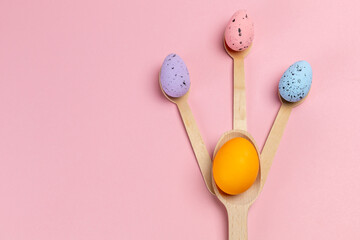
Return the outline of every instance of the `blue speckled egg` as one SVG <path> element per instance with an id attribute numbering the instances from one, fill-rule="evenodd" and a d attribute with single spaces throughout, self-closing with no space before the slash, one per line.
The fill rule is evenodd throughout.
<path id="1" fill-rule="evenodd" d="M 167 56 L 164 61 L 161 68 L 160 75 L 160 82 L 162 87 L 164 91 L 168 96 L 175 97 L 180 97 L 186 94 L 190 87 L 190 82 L 189 73 L 185 63 L 179 55 L 171 53 Z"/>
<path id="2" fill-rule="evenodd" d="M 298 61 L 289 67 L 284 73 L 279 83 L 279 92 L 282 98 L 289 102 L 297 102 L 306 97 L 310 89 L 312 82 L 312 70 L 310 64 L 306 61 Z"/>

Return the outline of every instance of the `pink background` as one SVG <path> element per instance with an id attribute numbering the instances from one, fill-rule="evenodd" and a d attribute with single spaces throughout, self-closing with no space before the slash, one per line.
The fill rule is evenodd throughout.
<path id="1" fill-rule="evenodd" d="M 249 239 L 360 239 L 360 172 L 359 143 L 360 60 L 359 1 L 290 1 L 286 0 L 264 1 L 198 1 L 190 0 L 72 1 L 29 1 L 1 0 L 0 8 L 0 239 L 74 239 L 78 240 L 107 239 L 227 239 L 227 222 L 225 210 L 220 202 L 208 193 L 202 179 L 176 107 L 162 96 L 157 82 L 158 72 L 164 57 L 171 52 L 179 53 L 188 65 L 192 82 L 189 102 L 207 147 L 211 153 L 220 136 L 232 127 L 232 61 L 222 47 L 222 34 L 229 17 L 240 8 L 247 8 L 255 23 L 255 41 L 251 52 L 246 60 L 246 76 L 248 119 L 248 127 L 261 149 L 280 105 L 276 95 L 278 80 L 289 65 L 304 58 L 312 64 L 314 75 L 311 93 L 304 104 L 293 110 L 264 190 L 249 212 Z"/>

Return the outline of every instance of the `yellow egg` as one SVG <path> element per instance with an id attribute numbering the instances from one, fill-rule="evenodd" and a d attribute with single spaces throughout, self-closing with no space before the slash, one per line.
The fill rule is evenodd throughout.
<path id="1" fill-rule="evenodd" d="M 218 151 L 213 162 L 213 175 L 216 185 L 224 192 L 231 195 L 236 195 L 248 190 L 255 181 L 257 177 L 259 169 L 259 158 L 256 150 L 253 144 L 248 139 L 237 137 L 225 143 Z"/>

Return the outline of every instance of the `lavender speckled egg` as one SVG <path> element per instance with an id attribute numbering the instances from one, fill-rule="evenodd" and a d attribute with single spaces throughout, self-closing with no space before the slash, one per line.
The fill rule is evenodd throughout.
<path id="1" fill-rule="evenodd" d="M 161 68 L 160 75 L 160 81 L 162 88 L 167 95 L 171 97 L 180 97 L 186 94 L 190 87 L 190 82 L 189 73 L 185 63 L 179 55 L 171 53 L 167 56 L 164 61 Z"/>
<path id="2" fill-rule="evenodd" d="M 280 80 L 279 85 L 279 92 L 282 98 L 289 102 L 297 102 L 306 97 L 310 89 L 312 82 L 312 69 L 310 65 L 307 61 L 298 61 L 289 67 L 284 73 Z"/>
<path id="3" fill-rule="evenodd" d="M 239 10 L 232 16 L 227 25 L 225 31 L 225 41 L 228 47 L 235 51 L 240 51 L 244 50 L 250 46 L 254 38 L 254 24 L 247 14 L 246 10 Z"/>

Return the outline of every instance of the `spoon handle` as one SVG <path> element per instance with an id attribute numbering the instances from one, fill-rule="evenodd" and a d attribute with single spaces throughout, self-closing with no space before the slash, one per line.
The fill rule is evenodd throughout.
<path id="1" fill-rule="evenodd" d="M 199 166 L 204 180 L 207 187 L 210 192 L 214 195 L 214 190 L 212 185 L 211 174 L 212 161 L 202 138 L 190 108 L 186 100 L 177 102 L 178 108 L 184 124 L 186 130 L 194 152 Z"/>
<path id="2" fill-rule="evenodd" d="M 247 220 L 248 216 L 248 206 L 235 206 L 231 205 L 233 206 L 227 206 L 228 219 L 229 239 L 230 240 L 247 240 L 248 238 Z"/>
<path id="3" fill-rule="evenodd" d="M 261 170 L 262 180 L 261 187 L 263 187 L 272 164 L 273 159 L 275 155 L 281 139 L 286 126 L 288 120 L 291 113 L 292 107 L 287 104 L 282 104 L 279 110 L 275 120 L 262 150 L 261 157 Z"/>
<path id="4" fill-rule="evenodd" d="M 246 109 L 246 100 L 245 81 L 244 62 L 244 58 L 234 58 L 234 64 L 233 68 L 234 72 L 234 91 L 233 114 L 233 129 L 243 130 L 245 131 L 247 130 Z"/>

